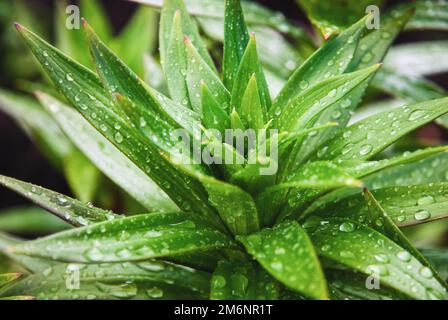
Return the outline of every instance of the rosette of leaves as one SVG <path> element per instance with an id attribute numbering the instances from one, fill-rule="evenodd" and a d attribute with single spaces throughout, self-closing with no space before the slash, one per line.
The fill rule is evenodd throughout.
<path id="1" fill-rule="evenodd" d="M 165 0 L 160 17 L 159 50 L 167 91 L 159 90 L 145 82 L 105 45 L 85 20 L 83 26 L 95 72 L 75 61 L 20 24 L 15 26 L 61 95 L 56 97 L 39 90 L 36 96 L 65 134 L 99 170 L 108 175 L 147 210 L 132 216 L 106 210 L 35 185 L 0 175 L 0 184 L 19 193 L 73 226 L 69 229 L 26 242 L 2 234 L 0 242 L 3 254 L 27 271 L 27 276 L 0 289 L 0 296 L 29 296 L 44 299 L 447 299 L 446 283 L 435 267 L 411 243 L 399 228 L 446 217 L 448 203 L 447 148 L 442 146 L 423 149 L 380 160 L 375 157 L 402 137 L 448 113 L 448 97 L 406 105 L 376 114 L 349 125 L 349 121 L 394 39 L 414 12 L 404 7 L 384 21 L 382 30 L 365 30 L 365 17 L 330 39 L 295 69 L 277 95 L 271 93 L 261 60 L 257 34 L 248 31 L 240 1 L 227 0 L 223 9 L 224 35 L 223 58 L 218 69 L 184 3 L 179 0 Z M 255 129 L 273 133 L 266 141 L 260 138 L 241 151 L 219 139 L 227 129 Z M 184 128 L 187 138 L 201 146 L 201 153 L 211 155 L 215 161 L 209 164 L 194 162 L 194 153 L 180 153 L 170 134 Z M 380 290 L 369 290 L 368 281 L 380 281 Z M 274 174 L 262 174 L 263 169 L 277 168 Z M 277 142 L 278 153 L 272 147 L 272 141 Z M 236 161 L 220 161 L 229 156 Z M 72 285 L 78 274 L 79 285 Z"/>

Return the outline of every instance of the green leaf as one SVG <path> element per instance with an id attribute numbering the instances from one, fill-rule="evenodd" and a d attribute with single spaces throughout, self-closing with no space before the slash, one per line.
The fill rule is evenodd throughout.
<path id="1" fill-rule="evenodd" d="M 216 248 L 233 247 L 233 241 L 220 232 L 204 226 L 204 224 L 184 213 L 153 213 L 140 215 L 99 223 L 89 226 L 63 232 L 14 246 L 7 249 L 8 252 L 35 257 L 47 258 L 58 261 L 76 262 L 85 263 L 131 261 L 142 260 L 158 257 L 170 256 Z"/>
<path id="2" fill-rule="evenodd" d="M 361 70 L 352 73 L 344 74 L 322 81 L 302 92 L 278 114 L 278 118 L 275 118 L 273 126 L 277 127 L 281 130 L 294 131 L 310 127 L 313 122 L 319 115 L 323 111 L 337 102 L 350 98 L 352 92 L 369 81 L 370 77 L 376 72 L 380 65 L 374 65 L 374 66 Z"/>
<path id="3" fill-rule="evenodd" d="M 379 7 L 383 2 L 383 0 L 360 0 L 362 1 L 346 0 L 338 1 L 337 3 L 325 1 L 307 0 L 297 0 L 296 2 L 304 9 L 308 17 L 311 21 L 322 33 L 325 39 L 327 39 L 333 34 L 338 33 L 345 28 L 349 26 L 360 16 L 366 13 L 366 8 L 370 5 L 375 5 Z"/>
<path id="4" fill-rule="evenodd" d="M 171 34 L 171 30 L 173 29 L 173 17 L 175 16 L 175 12 L 178 10 L 182 24 L 181 30 L 183 31 L 182 40 L 184 35 L 188 36 L 195 46 L 201 56 L 212 69 L 215 70 L 214 64 L 199 34 L 196 23 L 190 18 L 184 3 L 182 0 L 164 0 L 161 15 L 159 37 L 161 61 L 166 73 L 165 65 L 170 63 L 168 57 L 169 46 Z"/>
<path id="5" fill-rule="evenodd" d="M 0 274 L 0 289 L 8 284 L 13 282 L 20 278 L 23 275 L 20 273 L 9 273 L 5 274 Z"/>
<path id="6" fill-rule="evenodd" d="M 326 276 L 327 276 L 330 294 L 332 300 L 407 300 L 407 297 L 389 288 L 386 288 L 380 284 L 379 288 L 374 287 L 374 290 L 366 288 L 366 284 L 372 284 L 373 280 L 369 281 L 363 277 L 347 271 L 337 270 L 326 270 Z"/>
<path id="7" fill-rule="evenodd" d="M 346 161 L 339 163 L 345 170 L 351 174 L 356 177 L 364 177 L 381 171 L 389 168 L 401 165 L 413 163 L 447 151 L 448 151 L 448 147 L 441 146 L 443 147 L 424 148 L 426 149 L 417 150 L 413 152 L 405 152 L 401 155 L 396 156 L 392 158 L 375 161 L 363 161 L 359 162 L 355 161 Z"/>
<path id="8" fill-rule="evenodd" d="M 336 165 L 330 162 L 322 161 L 315 161 L 317 162 L 312 162 L 303 166 L 300 171 L 293 173 L 287 178 L 287 182 L 284 182 L 272 188 L 271 190 L 276 190 L 286 188 L 325 188 L 327 189 L 345 186 L 360 187 L 364 186 L 362 182 L 358 180 Z"/>
<path id="9" fill-rule="evenodd" d="M 4 251 L 7 247 L 20 244 L 23 241 L 0 232 L 0 249 L 4 255 L 24 268 L 29 271 L 35 273 L 40 272 L 53 266 L 55 263 L 51 261 L 39 258 L 31 257 L 21 255 L 17 255 Z"/>
<path id="10" fill-rule="evenodd" d="M 242 98 L 249 82 L 250 78 L 255 74 L 257 82 L 259 97 L 264 115 L 271 106 L 271 100 L 268 87 L 258 56 L 255 35 L 251 33 L 250 39 L 241 60 L 238 71 L 235 77 L 231 95 L 231 106 L 236 109 L 239 114 L 242 107 Z"/>
<path id="11" fill-rule="evenodd" d="M 162 37 L 160 40 L 160 44 L 161 62 L 170 93 L 170 97 L 176 102 L 197 112 L 201 110 L 193 109 L 188 91 L 188 86 L 186 77 L 187 71 L 187 60 L 184 39 L 185 35 L 182 29 L 182 13 L 178 10 L 176 10 L 169 27 L 165 32 L 163 28 L 164 15 L 162 10 L 161 31 L 160 29 L 161 34 L 170 32 L 166 44 L 167 47 L 165 55 L 162 49 Z M 170 1 L 165 2 L 169 3 Z"/>
<path id="12" fill-rule="evenodd" d="M 128 66 L 137 74 L 141 77 L 144 73 L 143 60 L 145 54 L 153 51 L 157 40 L 157 15 L 155 11 L 149 8 L 140 7 L 118 36 L 112 41 L 111 46 Z M 87 20 L 92 22 L 92 27 L 103 40 L 108 40 L 104 38 L 95 25 L 95 17 L 91 18 L 85 17 Z"/>
<path id="13" fill-rule="evenodd" d="M 350 57 L 354 54 L 363 31 L 365 27 L 365 17 L 358 22 L 336 37 L 331 39 L 316 51 L 298 68 L 294 72 L 288 80 L 276 98 L 270 112 L 271 117 L 281 112 L 295 97 L 308 88 L 322 81 L 328 76 L 336 76 L 343 73 L 351 61 Z"/>
<path id="14" fill-rule="evenodd" d="M 65 133 L 82 152 L 108 177 L 145 207 L 150 210 L 170 211 L 174 211 L 178 208 L 167 195 L 140 169 L 117 148 L 110 142 L 77 112 L 70 107 L 50 96 L 39 92 L 37 95 L 40 101 L 53 116 Z"/>
<path id="15" fill-rule="evenodd" d="M 181 207 L 185 207 L 187 211 L 196 213 L 200 215 L 207 216 L 211 223 L 220 229 L 221 225 L 213 209 L 207 204 L 204 191 L 199 183 L 175 170 L 169 158 L 160 156 L 161 150 L 154 145 L 125 119 L 120 116 L 122 110 L 118 108 L 116 101 L 111 101 L 110 94 L 105 91 L 96 75 L 72 60 L 22 26 L 17 25 L 18 29 L 36 57 L 52 79 L 54 83 L 79 112 L 103 135 L 143 171 Z"/>
<path id="16" fill-rule="evenodd" d="M 279 286 L 273 278 L 257 265 L 253 263 L 244 263 L 236 264 L 225 261 L 221 261 L 213 274 L 211 281 L 211 289 L 210 298 L 213 300 L 274 300 L 279 299 Z"/>
<path id="17" fill-rule="evenodd" d="M 281 282 L 286 286 L 314 299 L 327 299 L 328 297 L 326 281 L 314 248 L 307 234 L 297 222 L 290 221 L 278 225 L 271 229 L 265 229 L 260 232 L 244 237 L 238 238 L 243 244 L 249 253 L 275 278 Z"/>
<path id="18" fill-rule="evenodd" d="M 65 160 L 65 175 L 72 190 L 79 200 L 83 202 L 88 202 L 93 201 L 100 181 L 100 173 L 98 170 L 83 154 L 76 150 L 69 155 Z"/>
<path id="19" fill-rule="evenodd" d="M 240 64 L 249 40 L 249 34 L 245 22 L 240 0 L 226 0 L 225 3 L 224 28 L 224 39 L 223 62 L 223 81 L 225 86 L 230 90 L 232 90 L 234 81 L 237 75 Z"/>
<path id="20" fill-rule="evenodd" d="M 73 147 L 69 140 L 65 137 L 63 132 L 59 129 L 57 125 L 47 113 L 42 108 L 36 101 L 29 97 L 15 94 L 4 90 L 0 90 L 0 110 L 4 112 L 16 120 L 26 133 L 32 137 L 35 142 L 39 145 L 45 154 L 59 166 L 63 167 L 63 159 L 72 151 Z"/>
<path id="21" fill-rule="evenodd" d="M 241 101 L 241 112 L 242 120 L 246 127 L 255 130 L 262 129 L 264 126 L 264 114 L 260 99 L 256 76 L 257 75 L 253 74 L 249 81 Z"/>
<path id="22" fill-rule="evenodd" d="M 444 98 L 405 106 L 377 114 L 362 120 L 350 126 L 329 142 L 329 147 L 325 154 L 320 157 L 320 159 L 352 160 L 363 160 L 368 159 L 380 152 L 406 134 L 426 124 L 448 112 L 448 99 Z"/>
<path id="23" fill-rule="evenodd" d="M 52 233 L 66 229 L 70 227 L 68 224 L 53 216 L 46 211 L 36 207 L 26 206 L 22 206 L 20 207 L 14 207 L 3 210 L 0 213 L 0 230 L 7 232 L 13 232 L 17 234 L 39 234 Z"/>
<path id="24" fill-rule="evenodd" d="M 246 235 L 258 231 L 260 227 L 259 225 L 257 209 L 252 197 L 248 193 L 236 186 L 199 173 L 190 172 L 190 174 L 197 177 L 199 181 L 201 181 L 208 194 L 208 201 L 217 211 L 220 217 L 232 234 L 237 235 Z"/>
<path id="25" fill-rule="evenodd" d="M 307 229 L 318 253 L 323 257 L 349 268 L 379 279 L 382 283 L 395 289 L 412 298 L 425 300 L 430 299 L 442 300 L 448 298 L 444 287 L 433 276 L 429 268 L 423 265 L 407 251 L 389 239 L 372 229 L 352 221 L 333 219 L 326 219 L 319 221 L 307 223 Z"/>
<path id="26" fill-rule="evenodd" d="M 367 222 L 369 226 L 391 239 L 414 256 L 416 258 L 425 266 L 429 269 L 434 276 L 438 280 L 443 284 L 444 281 L 423 255 L 414 247 L 410 241 L 397 226 L 392 219 L 381 206 L 372 194 L 366 188 L 363 193 L 368 209 L 369 213 L 367 216 Z"/>
<path id="27" fill-rule="evenodd" d="M 90 204 L 85 204 L 80 201 L 71 198 L 56 192 L 25 182 L 1 175 L 0 176 L 0 184 L 24 196 L 40 206 L 53 213 L 62 219 L 75 226 L 83 226 L 98 222 L 114 219 L 120 216 L 108 211 L 94 207 Z"/>
<path id="28" fill-rule="evenodd" d="M 153 93 L 145 88 L 144 84 L 132 70 L 131 70 L 100 41 L 85 21 L 83 23 L 90 50 L 93 56 L 94 62 L 104 86 L 114 95 L 121 95 L 125 97 L 135 104 L 135 108 L 127 108 L 124 110 L 129 116 L 131 120 L 147 137 L 163 150 L 169 151 L 172 143 L 169 133 L 174 130 L 180 127 L 164 110 Z M 142 125 L 142 117 L 145 123 Z"/>
<path id="29" fill-rule="evenodd" d="M 222 136 L 230 126 L 230 120 L 229 116 L 216 99 L 213 93 L 204 81 L 201 84 L 201 100 L 202 118 L 202 122 L 206 128 L 211 129 L 218 129 Z"/>
<path id="30" fill-rule="evenodd" d="M 373 195 L 384 209 L 393 221 L 401 227 L 423 223 L 448 217 L 448 199 L 445 194 L 448 189 L 448 183 L 432 183 L 432 184 L 391 187 L 383 188 L 372 190 Z M 359 194 L 355 194 L 344 198 L 334 203 L 330 202 L 320 208 L 314 213 L 319 215 L 344 217 L 355 220 L 365 220 L 367 213 L 367 209 L 363 197 Z"/>
<path id="31" fill-rule="evenodd" d="M 413 13 L 409 10 L 402 10 L 393 15 L 386 14 L 381 19 L 381 28 L 372 30 L 359 40 L 360 33 L 365 27 L 365 18 L 342 33 L 332 41 L 343 40 L 343 35 L 350 37 L 352 29 L 359 31 L 354 37 L 354 43 L 347 45 L 343 41 L 341 51 L 345 54 L 344 47 L 347 46 L 350 51 L 346 53 L 348 57 L 341 54 L 340 58 L 346 58 L 342 61 L 337 61 L 330 67 L 322 66 L 311 72 L 319 73 L 323 76 L 326 69 L 331 68 L 339 73 L 360 70 L 373 65 L 382 61 L 388 49 L 403 27 L 405 23 Z M 339 126 L 319 132 L 314 136 L 308 138 L 291 153 L 296 155 L 295 163 L 301 163 L 313 152 L 320 146 L 321 148 L 327 144 L 329 140 L 344 128 L 352 117 L 353 112 L 360 103 L 368 84 L 366 81 L 366 85 L 358 88 L 353 92 L 349 98 L 330 107 L 321 114 L 315 124 L 322 124 L 331 121 L 337 121 Z M 326 63 L 329 58 L 331 62 L 332 57 L 330 55 L 328 58 L 321 61 L 321 65 Z M 343 63 L 343 69 L 336 69 L 339 63 Z"/>
<path id="32" fill-rule="evenodd" d="M 102 300 L 131 299 L 143 300 L 154 299 L 204 299 L 208 296 L 210 275 L 206 273 L 174 264 L 161 261 L 149 260 L 144 262 L 134 263 L 90 264 L 60 264 L 30 276 L 1 291 L 0 295 L 29 294 L 40 300 L 87 300 L 98 299 Z M 75 274 L 79 274 L 79 284 L 75 279 Z M 74 288 L 67 287 L 67 283 Z"/>
<path id="33" fill-rule="evenodd" d="M 225 88 L 217 74 L 208 66 L 198 53 L 197 51 L 188 37 L 187 36 L 184 40 L 187 62 L 187 72 L 186 79 L 189 96 L 193 109 L 200 113 L 201 109 L 201 82 L 204 82 L 208 85 L 216 100 L 219 104 L 221 109 L 228 111 L 229 109 L 230 95 L 229 91 Z"/>

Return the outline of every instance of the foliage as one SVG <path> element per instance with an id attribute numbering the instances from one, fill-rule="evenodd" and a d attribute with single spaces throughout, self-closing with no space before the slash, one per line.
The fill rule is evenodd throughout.
<path id="1" fill-rule="evenodd" d="M 25 270 L 25 276 L 9 272 L 0 276 L 0 296 L 5 298 L 72 299 L 431 299 L 446 299 L 446 250 L 418 251 L 399 228 L 448 217 L 448 170 L 446 146 L 426 148 L 387 157 L 385 152 L 412 132 L 436 120 L 445 123 L 443 116 L 448 113 L 448 99 L 441 90 L 428 97 L 431 86 L 420 76 L 438 70 L 423 63 L 411 72 L 398 64 L 402 55 L 410 56 L 419 45 L 392 49 L 392 55 L 384 59 L 395 38 L 405 27 L 444 26 L 430 21 L 419 2 L 416 16 L 408 5 L 396 7 L 384 16 L 382 29 L 367 30 L 361 2 L 346 1 L 328 11 L 330 1 L 299 1 L 313 23 L 323 30 L 327 40 L 310 54 L 315 40 L 288 20 L 252 3 L 229 0 L 224 1 L 139 0 L 160 10 L 159 57 L 148 54 L 157 37 L 151 31 L 156 11 L 143 6 L 120 35 L 112 38 L 108 21 L 95 1 L 81 1 L 86 13 L 82 31 L 67 31 L 58 15 L 58 41 L 61 51 L 21 24 L 15 26 L 57 92 L 42 82 L 34 92 L 38 101 L 0 90 L 2 109 L 15 118 L 65 173 L 77 199 L 32 184 L 1 175 L 0 184 L 24 196 L 67 223 L 56 223 L 34 208 L 19 208 L 0 219 L 0 230 L 49 234 L 34 240 L 20 240 L 0 233 L 0 248 L 7 259 Z M 253 163 L 248 160 L 263 147 L 261 138 L 241 151 L 217 138 L 227 129 L 277 129 L 278 158 L 271 149 Z M 353 123 L 349 122 L 371 86 L 407 100 L 408 104 L 371 115 Z M 193 154 L 179 152 L 170 134 L 182 127 L 190 139 L 201 146 L 201 151 L 219 150 L 242 161 L 234 163 L 196 163 Z M 108 206 L 105 200 L 115 186 L 126 192 L 129 204 L 124 208 Z M 66 287 L 67 279 L 78 270 L 81 278 L 80 290 Z M 370 291 L 365 284 L 372 277 L 381 281 L 381 291 Z M 347 7 L 354 10 L 345 22 L 335 18 Z M 222 61 L 216 46 L 209 49 L 210 40 L 223 42 Z M 262 175 L 262 170 L 272 165 L 279 166 L 274 175 Z M 272 59 L 269 46 L 286 48 Z M 113 211 L 94 206 L 91 202 L 102 203 Z M 406 90 L 416 92 L 417 87 L 423 95 L 407 95 Z M 87 46 L 77 46 L 82 35 Z M 25 223 L 17 225 L 22 217 L 29 217 Z M 434 49 L 426 55 L 442 54 Z M 387 83 L 400 83 L 397 89 Z"/>

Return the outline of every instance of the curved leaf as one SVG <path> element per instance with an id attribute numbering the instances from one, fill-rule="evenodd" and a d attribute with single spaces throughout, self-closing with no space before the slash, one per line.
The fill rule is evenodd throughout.
<path id="1" fill-rule="evenodd" d="M 91 204 L 86 204 L 56 192 L 28 183 L 8 177 L 0 175 L 0 184 L 26 197 L 40 206 L 46 209 L 62 219 L 75 226 L 83 226 L 98 222 L 100 222 L 119 218 L 120 216 L 108 211 L 98 208 L 93 207 Z"/>
<path id="2" fill-rule="evenodd" d="M 114 220 L 63 232 L 46 237 L 16 245 L 7 249 L 8 252 L 35 257 L 40 257 L 60 261 L 88 263 L 109 262 L 144 260 L 149 258 L 169 256 L 224 247 L 233 247 L 233 242 L 227 236 L 215 230 L 206 227 L 200 222 L 183 213 L 152 213 Z"/>
<path id="3" fill-rule="evenodd" d="M 423 265 L 407 251 L 389 239 L 372 229 L 351 221 L 334 219 L 326 219 L 307 223 L 307 229 L 319 255 L 350 268 L 379 279 L 384 284 L 393 288 L 414 299 L 433 300 L 443 300 L 448 296 L 444 287 L 434 277 L 430 269 Z"/>
<path id="4" fill-rule="evenodd" d="M 297 222 L 290 221 L 278 225 L 271 229 L 265 229 L 260 232 L 244 237 L 238 237 L 250 254 L 275 278 L 288 287 L 315 299 L 328 299 L 327 285 L 319 262 L 316 255 L 315 250 L 307 234 Z"/>

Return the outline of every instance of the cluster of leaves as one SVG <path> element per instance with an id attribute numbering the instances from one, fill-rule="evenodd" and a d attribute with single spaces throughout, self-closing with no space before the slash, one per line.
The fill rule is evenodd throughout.
<path id="1" fill-rule="evenodd" d="M 415 10 L 399 6 L 383 17 L 381 30 L 366 30 L 366 17 L 350 25 L 331 29 L 343 32 L 331 37 L 308 57 L 306 52 L 313 43 L 299 28 L 259 6 L 234 0 L 219 1 L 140 1 L 153 6 L 161 6 L 159 38 L 160 68 L 155 59 L 147 56 L 148 82 L 141 80 L 138 57 L 143 51 L 135 41 L 112 41 L 102 18 L 92 17 L 93 29 L 84 19 L 83 28 L 91 61 L 84 61 L 85 53 L 70 45 L 79 42 L 79 33 L 68 33 L 65 49 L 73 59 L 21 25 L 16 24 L 18 31 L 59 93 L 42 88 L 35 93 L 44 110 L 27 100 L 16 100 L 5 93 L 0 96 L 14 101 L 16 116 L 24 126 L 58 151 L 63 147 L 84 155 L 74 158 L 71 171 L 78 200 L 35 185 L 0 175 L 0 184 L 23 195 L 72 226 L 50 223 L 54 228 L 67 229 L 32 241 L 24 241 L 0 234 L 0 248 L 8 259 L 26 270 L 27 276 L 0 288 L 0 297 L 26 296 L 41 299 L 306 299 L 447 299 L 445 271 L 436 269 L 447 257 L 441 252 L 432 252 L 426 256 L 414 247 L 399 228 L 447 217 L 448 203 L 447 147 L 432 147 L 405 153 L 381 160 L 375 157 L 406 135 L 448 113 L 448 98 L 419 101 L 372 115 L 352 124 L 349 121 L 371 83 L 386 83 L 396 72 L 377 71 L 392 42 L 412 17 Z M 193 142 L 200 139 L 195 130 L 196 122 L 209 132 L 202 149 L 216 155 L 218 150 L 242 161 L 231 164 L 197 164 L 185 154 L 179 155 L 193 164 L 180 164 L 169 156 L 178 152 L 169 134 L 178 128 L 184 128 Z M 141 206 L 144 213 L 128 216 L 95 207 L 90 203 L 100 171 L 127 192 Z M 262 141 L 240 153 L 217 137 L 226 129 L 278 129 L 278 158 L 268 152 L 254 163 L 248 161 L 263 145 Z M 224 46 L 220 73 L 198 30 L 196 20 L 210 38 L 223 40 Z M 80 271 L 80 289 L 68 289 L 66 280 L 74 270 Z M 307 49 L 294 50 L 280 33 L 303 40 Z M 367 276 L 379 278 L 383 289 L 372 291 L 364 287 Z M 315 11 L 311 2 L 304 7 L 312 12 L 312 21 L 317 24 L 326 11 Z M 260 170 L 274 164 L 279 167 L 276 175 L 261 175 Z M 283 52 L 272 57 L 269 48 L 278 44 Z M 53 136 L 62 137 L 56 144 Z"/>

